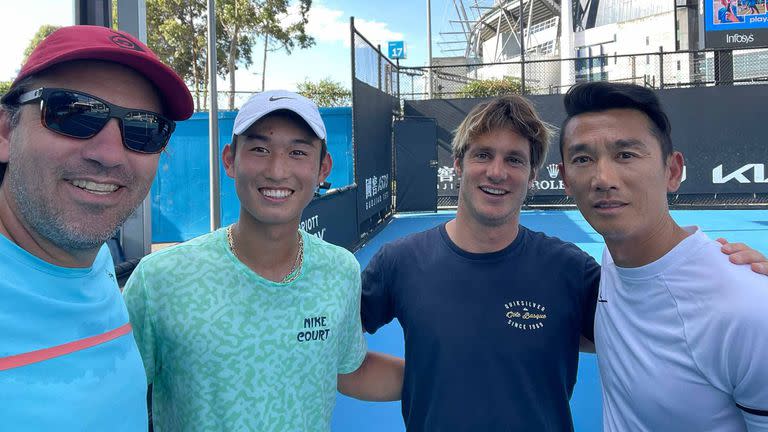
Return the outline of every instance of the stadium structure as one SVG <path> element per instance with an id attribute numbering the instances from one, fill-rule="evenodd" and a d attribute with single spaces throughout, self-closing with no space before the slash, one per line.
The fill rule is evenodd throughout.
<path id="1" fill-rule="evenodd" d="M 599 80 L 623 81 L 656 87 L 658 83 L 685 85 L 695 82 L 712 79 L 714 68 L 714 54 L 698 52 L 703 46 L 699 2 L 695 0 L 513 0 L 473 1 L 453 0 L 454 18 L 449 20 L 450 28 L 440 33 L 439 45 L 445 57 L 433 59 L 433 65 L 465 65 L 466 70 L 436 71 L 435 88 L 448 87 L 452 82 L 505 77 L 524 78 L 530 93 L 556 93 L 578 81 Z M 766 54 L 753 52 L 734 54 L 734 70 L 742 70 L 744 75 L 764 75 L 764 71 L 757 70 L 764 61 L 754 62 L 754 57 Z M 527 63 L 525 70 L 521 70 L 520 61 Z"/>

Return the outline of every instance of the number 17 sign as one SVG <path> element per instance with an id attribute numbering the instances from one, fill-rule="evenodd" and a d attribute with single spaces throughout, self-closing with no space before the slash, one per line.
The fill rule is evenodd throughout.
<path id="1" fill-rule="evenodd" d="M 404 41 L 388 41 L 388 57 L 391 59 L 406 59 L 406 50 Z"/>

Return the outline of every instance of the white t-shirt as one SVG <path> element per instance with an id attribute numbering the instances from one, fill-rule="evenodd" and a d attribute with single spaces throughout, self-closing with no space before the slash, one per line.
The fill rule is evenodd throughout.
<path id="1" fill-rule="evenodd" d="M 720 250 L 720 244 L 711 240 L 696 227 L 688 227 L 690 235 L 659 260 L 638 268 L 618 268 L 605 248 L 595 324 L 595 340 L 603 388 L 605 431 L 641 431 L 656 432 L 679 431 L 768 431 L 768 278 L 752 272 L 749 266 L 734 266 Z"/>

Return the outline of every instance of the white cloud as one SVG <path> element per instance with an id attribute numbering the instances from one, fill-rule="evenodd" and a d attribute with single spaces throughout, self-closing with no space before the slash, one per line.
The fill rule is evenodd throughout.
<path id="1" fill-rule="evenodd" d="M 350 31 L 349 18 L 344 11 L 329 8 L 320 3 L 315 2 L 310 10 L 307 27 L 307 32 L 316 39 L 316 43 L 329 42 L 342 42 L 346 48 L 350 46 Z M 403 33 L 391 31 L 387 23 L 355 18 L 355 26 L 360 33 L 372 43 L 385 45 L 387 41 L 404 39 Z M 291 15 L 298 13 L 294 4 Z"/>
<path id="2" fill-rule="evenodd" d="M 0 2 L 0 16 L 5 18 L 3 24 L 0 28 L 0 39 L 3 43 L 0 47 L 0 57 L 3 61 L 0 65 L 0 80 L 7 80 L 16 76 L 22 60 L 23 52 L 38 29 L 42 24 L 63 25 L 71 25 L 73 19 L 72 2 L 63 2 L 59 0 L 25 0 L 22 7 L 20 2 L 4 1 Z"/>
<path id="3" fill-rule="evenodd" d="M 404 40 L 404 34 L 399 32 L 394 32 L 388 29 L 388 25 L 389 24 L 375 21 L 369 21 L 361 19 L 355 21 L 355 25 L 359 32 L 360 33 L 373 44 L 381 44 L 386 51 L 386 45 L 387 41 Z"/>

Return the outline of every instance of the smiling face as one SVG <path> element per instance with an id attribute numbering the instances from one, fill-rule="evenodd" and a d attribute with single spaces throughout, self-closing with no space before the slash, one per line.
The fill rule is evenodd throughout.
<path id="1" fill-rule="evenodd" d="M 11 130 L 7 115 L 2 116 L 0 131 L 0 162 L 9 162 L 2 185 L 4 213 L 12 216 L 40 243 L 49 243 L 62 251 L 80 251 L 96 249 L 108 239 L 146 196 L 156 172 L 159 154 L 141 154 L 127 150 L 122 143 L 121 131 L 117 119 L 112 119 L 95 137 L 85 140 L 66 137 L 48 130 L 41 125 L 40 103 L 22 105 L 19 124 Z M 154 87 L 142 76 L 130 69 L 113 63 L 89 61 L 79 61 L 61 64 L 50 69 L 34 80 L 34 87 L 57 87 L 85 92 L 120 106 L 160 112 L 162 107 Z"/>
<path id="2" fill-rule="evenodd" d="M 332 163 L 330 156 L 326 153 L 322 155 L 322 142 L 305 123 L 293 116 L 281 114 L 272 114 L 261 119 L 252 125 L 242 134 L 237 137 L 235 152 L 230 144 L 224 149 L 223 158 L 227 175 L 234 179 L 237 193 L 241 203 L 241 218 L 250 217 L 257 223 L 269 225 L 298 225 L 302 212 L 312 199 L 317 185 L 326 179 L 331 169 Z"/>
<path id="3" fill-rule="evenodd" d="M 667 193 L 675 191 L 679 186 L 682 173 L 683 159 L 679 152 L 674 152 L 667 158 L 663 157 L 660 143 L 653 132 L 650 120 L 644 113 L 631 109 L 611 109 L 603 111 L 586 113 L 577 115 L 571 119 L 563 131 L 563 166 L 561 171 L 566 185 L 566 192 L 574 198 L 579 209 L 591 226 L 608 241 L 626 242 L 635 240 L 638 244 L 652 236 L 668 217 Z"/>
<path id="4" fill-rule="evenodd" d="M 462 159 L 455 159 L 454 167 L 461 177 L 458 212 L 479 224 L 485 226 L 498 226 L 510 223 L 517 224 L 518 217 L 532 178 L 530 159 L 530 142 L 518 133 L 508 129 L 497 129 L 469 140 L 468 146 Z"/>

